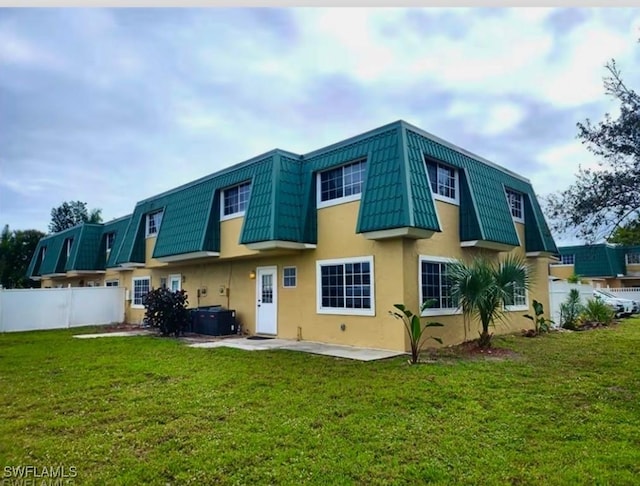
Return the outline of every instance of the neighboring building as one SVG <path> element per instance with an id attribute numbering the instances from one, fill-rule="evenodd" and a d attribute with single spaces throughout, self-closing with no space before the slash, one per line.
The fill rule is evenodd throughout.
<path id="1" fill-rule="evenodd" d="M 590 282 L 597 287 L 609 287 L 613 288 L 626 287 L 640 287 L 640 245 L 634 246 L 625 246 L 606 244 L 588 245 L 559 247 L 559 261 L 551 265 L 550 270 L 551 276 L 562 279 L 566 279 L 573 275 L 579 276 L 582 280 Z"/>
<path id="2" fill-rule="evenodd" d="M 42 279 L 42 286 L 75 285 L 82 283 L 118 284 L 128 289 L 127 321 L 140 322 L 143 316 L 142 296 L 151 288 L 163 285 L 187 291 L 191 307 L 218 304 L 235 309 L 246 331 L 288 338 L 401 350 L 408 349 L 404 328 L 387 313 L 399 302 L 416 310 L 421 300 L 434 299 L 437 305 L 427 313 L 446 326 L 433 331 L 451 345 L 465 338 L 463 320 L 450 297 L 445 277 L 447 261 L 484 253 L 498 259 L 512 252 L 528 257 L 536 282 L 529 292 L 517 291 L 507 320 L 498 324 L 496 332 L 509 332 L 531 325 L 523 316 L 535 298 L 548 308 L 548 263 L 557 250 L 529 180 L 405 123 L 399 121 L 302 156 L 278 149 L 138 203 L 131 215 L 106 225 L 83 225 L 42 239 L 29 269 L 29 277 Z M 474 329 L 467 338 L 477 337 Z"/>

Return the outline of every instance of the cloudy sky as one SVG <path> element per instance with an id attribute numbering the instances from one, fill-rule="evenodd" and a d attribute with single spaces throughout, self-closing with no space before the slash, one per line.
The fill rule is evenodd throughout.
<path id="1" fill-rule="evenodd" d="M 615 103 L 603 94 L 604 63 L 615 57 L 628 85 L 640 89 L 640 9 L 357 9 L 0 9 L 0 224 L 8 223 L 13 229 L 47 229 L 51 208 L 66 200 L 84 200 L 90 208 L 102 208 L 105 221 L 130 213 L 137 201 L 277 147 L 301 154 L 401 118 L 531 179 L 537 194 L 543 195 L 570 185 L 579 164 L 590 166 L 596 162 L 576 138 L 576 122 L 615 110 Z"/>

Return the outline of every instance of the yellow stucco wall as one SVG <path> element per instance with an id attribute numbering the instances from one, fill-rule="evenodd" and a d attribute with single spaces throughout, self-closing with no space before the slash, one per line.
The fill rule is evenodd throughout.
<path id="1" fill-rule="evenodd" d="M 495 259 L 505 254 L 472 248 L 461 248 L 458 236 L 458 206 L 435 201 L 443 231 L 423 240 L 395 239 L 373 241 L 355 233 L 360 202 L 356 201 L 318 209 L 318 240 L 316 249 L 253 251 L 238 243 L 244 218 L 237 218 L 221 222 L 221 256 L 168 264 L 151 259 L 156 238 L 146 239 L 146 267 L 116 271 L 111 270 L 99 277 L 101 281 L 117 279 L 121 287 L 132 290 L 132 278 L 149 276 L 153 287 L 158 287 L 162 279 L 178 273 L 182 278 L 182 288 L 187 292 L 190 307 L 219 305 L 236 310 L 238 319 L 249 334 L 256 333 L 256 280 L 249 276 L 261 266 L 275 266 L 277 270 L 277 337 L 294 339 L 300 336 L 305 340 L 400 350 L 409 349 L 403 325 L 388 314 L 395 303 L 404 303 L 414 310 L 418 309 L 419 290 L 418 281 L 418 255 L 466 258 L 483 251 Z M 341 259 L 348 257 L 373 257 L 375 316 L 318 314 L 317 309 L 317 261 L 322 260 Z M 548 258 L 528 258 L 535 271 L 535 283 L 529 294 L 529 305 L 537 298 L 548 310 Z M 435 330 L 433 334 L 443 338 L 445 345 L 458 343 L 465 338 L 462 315 L 432 317 L 446 326 Z M 495 332 L 508 332 L 531 326 L 530 322 L 521 316 L 526 312 L 514 312 Z M 295 266 L 297 270 L 297 287 L 283 288 L 283 270 L 284 266 Z M 145 310 L 132 308 L 130 300 L 126 305 L 127 322 L 140 323 Z M 524 225 L 516 224 L 520 239 L 524 242 Z M 477 338 L 475 322 L 466 338 Z M 516 248 L 515 252 L 523 252 L 524 248 Z"/>

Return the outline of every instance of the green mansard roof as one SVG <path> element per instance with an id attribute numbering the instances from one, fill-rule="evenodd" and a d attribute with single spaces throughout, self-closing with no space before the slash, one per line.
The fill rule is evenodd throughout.
<path id="1" fill-rule="evenodd" d="M 157 210 L 164 210 L 153 254 L 154 258 L 168 258 L 188 254 L 213 254 L 220 251 L 220 207 L 222 190 L 247 181 L 251 181 L 251 193 L 245 213 L 239 243 L 250 244 L 278 241 L 304 245 L 317 243 L 316 176 L 318 172 L 363 158 L 367 161 L 356 232 L 363 234 L 407 228 L 432 232 L 441 231 L 425 165 L 425 158 L 440 161 L 458 169 L 460 200 L 460 240 L 468 242 L 481 241 L 512 247 L 520 245 L 504 190 L 510 188 L 523 194 L 526 251 L 556 253 L 557 249 L 546 223 L 532 187 L 528 180 L 402 121 L 398 121 L 304 155 L 295 154 L 277 149 L 177 188 L 139 202 L 131 216 L 122 221 L 114 248 L 106 266 L 113 267 L 125 264 L 142 264 L 145 260 L 145 233 L 146 215 Z M 86 230 L 86 238 L 90 241 L 93 230 Z"/>
<path id="2" fill-rule="evenodd" d="M 574 255 L 574 273 L 583 277 L 612 277 L 623 276 L 627 274 L 626 263 L 625 257 L 627 253 L 633 253 L 640 252 L 640 245 L 636 246 L 618 246 L 607 244 L 594 244 L 590 245 L 564 246 L 558 249 L 560 255 Z"/>

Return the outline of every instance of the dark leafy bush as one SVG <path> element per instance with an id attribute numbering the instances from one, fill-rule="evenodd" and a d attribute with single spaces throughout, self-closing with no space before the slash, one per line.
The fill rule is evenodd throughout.
<path id="1" fill-rule="evenodd" d="M 188 303 L 186 291 L 180 290 L 174 292 L 166 288 L 159 288 L 151 291 L 142 299 L 146 310 L 145 315 L 146 322 L 151 326 L 159 329 L 162 335 L 166 336 L 173 334 L 177 337 L 180 333 L 185 331 L 189 321 L 189 312 L 186 307 Z"/>

